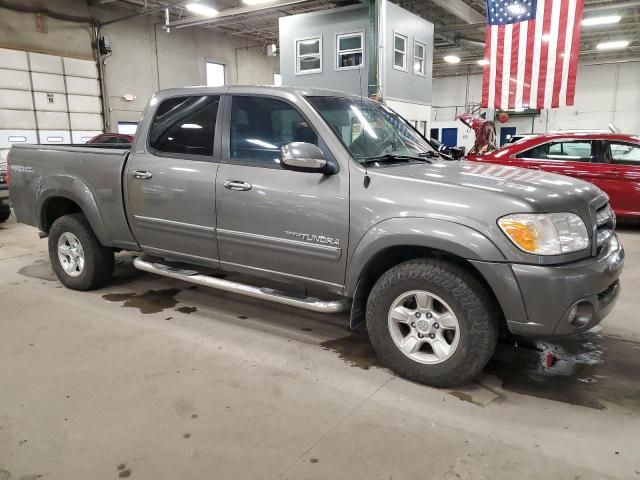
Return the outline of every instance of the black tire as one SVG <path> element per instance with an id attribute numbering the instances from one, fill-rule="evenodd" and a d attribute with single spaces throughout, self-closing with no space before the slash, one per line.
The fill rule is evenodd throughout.
<path id="1" fill-rule="evenodd" d="M 11 210 L 9 209 L 5 210 L 0 210 L 0 223 L 2 223 L 9 219 L 9 218 L 11 215 Z"/>
<path id="2" fill-rule="evenodd" d="M 55 220 L 49 232 L 48 245 L 50 260 L 54 271 L 60 282 L 67 287 L 75 290 L 86 291 L 97 289 L 105 285 L 112 277 L 114 266 L 114 254 L 112 249 L 103 246 L 100 242 L 83 214 L 76 213 L 63 216 Z M 58 257 L 58 239 L 66 232 L 75 235 L 81 244 L 84 255 L 84 267 L 79 275 L 74 277 L 66 273 Z"/>
<path id="3" fill-rule="evenodd" d="M 395 266 L 382 275 L 375 284 L 368 297 L 366 320 L 368 333 L 372 344 L 382 363 L 399 375 L 410 380 L 440 388 L 461 386 L 471 381 L 484 367 L 492 356 L 497 343 L 499 324 L 495 303 L 480 282 L 461 267 L 445 261 L 436 259 L 416 259 Z M 441 363 L 431 364 L 420 363 L 404 354 L 395 344 L 390 333 L 388 315 L 393 302 L 403 294 L 415 290 L 424 290 L 436 295 L 447 303 L 457 318 L 460 332 L 459 343 L 453 354 Z"/>

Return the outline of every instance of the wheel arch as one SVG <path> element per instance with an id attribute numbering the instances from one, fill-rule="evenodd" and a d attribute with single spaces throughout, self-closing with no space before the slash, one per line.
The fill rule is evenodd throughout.
<path id="1" fill-rule="evenodd" d="M 48 233 L 54 221 L 64 215 L 75 213 L 82 213 L 85 217 L 101 244 L 105 246 L 113 246 L 100 215 L 98 206 L 92 193 L 88 187 L 75 178 L 66 176 L 61 178 L 57 177 L 49 177 L 46 183 L 40 186 L 36 210 L 38 214 L 39 227 L 41 231 Z"/>
<path id="2" fill-rule="evenodd" d="M 446 221 L 425 219 L 393 219 L 377 225 L 364 236 L 356 249 L 348 268 L 345 295 L 353 298 L 351 317 L 351 328 L 357 328 L 364 320 L 365 305 L 371 288 L 384 272 L 403 262 L 420 258 L 437 258 L 449 262 L 470 273 L 485 289 L 491 297 L 500 312 L 501 319 L 505 318 L 501 305 L 490 283 L 472 261 L 476 260 L 491 261 L 503 261 L 504 257 L 494 244 L 486 237 L 470 227 Z"/>

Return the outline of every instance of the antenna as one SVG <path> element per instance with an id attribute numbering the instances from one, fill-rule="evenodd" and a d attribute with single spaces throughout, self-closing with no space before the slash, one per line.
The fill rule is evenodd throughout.
<path id="1" fill-rule="evenodd" d="M 362 69 L 358 67 L 359 79 L 360 100 L 363 119 L 366 121 L 364 117 L 364 110 L 363 91 L 361 73 Z M 369 187 L 371 180 L 368 174 L 368 166 L 367 161 L 365 156 L 364 167 L 365 165 L 365 171 L 364 182 L 363 182 L 365 189 Z M 366 156 L 367 150 L 367 146 L 366 144 L 367 140 L 366 131 L 363 124 L 363 130 L 362 134 L 364 135 L 364 151 Z"/>

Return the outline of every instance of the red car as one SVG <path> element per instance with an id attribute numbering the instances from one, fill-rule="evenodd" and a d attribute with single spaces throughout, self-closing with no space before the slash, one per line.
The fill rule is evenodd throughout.
<path id="1" fill-rule="evenodd" d="M 92 144 L 131 144 L 134 138 L 132 135 L 113 133 L 104 133 L 96 136 L 89 140 L 87 143 Z"/>
<path id="2" fill-rule="evenodd" d="M 468 160 L 540 170 L 561 174 L 586 180 L 598 186 L 610 196 L 610 202 L 617 215 L 623 217 L 640 217 L 640 136 L 602 133 L 564 133 L 544 134 L 525 138 L 484 155 L 469 155 L 464 158 Z"/>

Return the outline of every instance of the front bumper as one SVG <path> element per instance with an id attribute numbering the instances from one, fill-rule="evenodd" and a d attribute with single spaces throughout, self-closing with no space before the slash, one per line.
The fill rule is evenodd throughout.
<path id="1" fill-rule="evenodd" d="M 622 272 L 625 254 L 619 239 L 614 235 L 603 248 L 602 252 L 595 258 L 560 266 L 512 265 L 512 269 L 519 285 L 527 312 L 527 322 L 509 321 L 508 326 L 512 333 L 522 335 L 567 335 L 590 329 L 602 321 L 614 307 L 620 292 L 619 278 Z"/>

